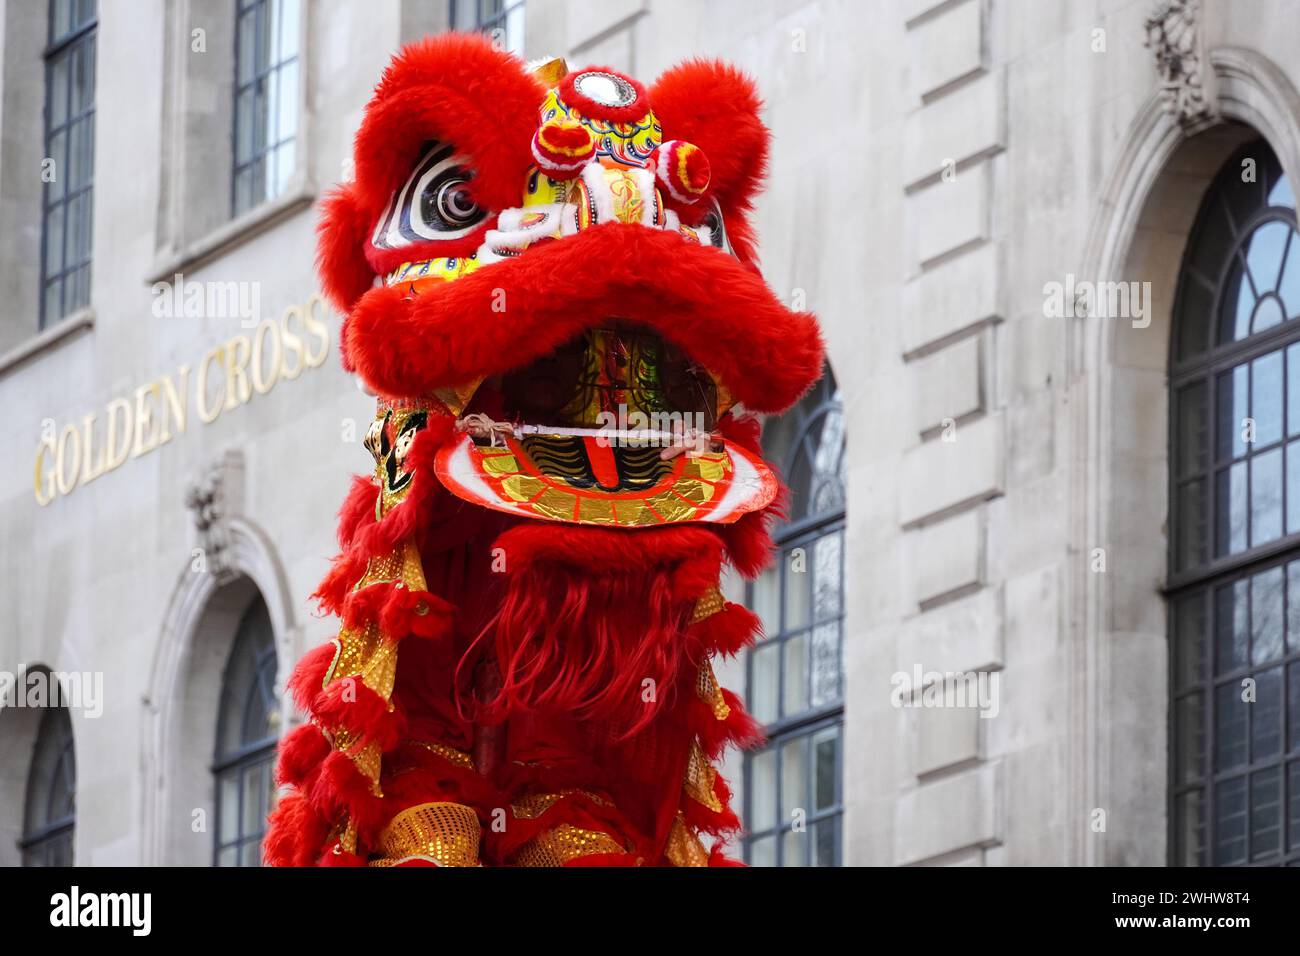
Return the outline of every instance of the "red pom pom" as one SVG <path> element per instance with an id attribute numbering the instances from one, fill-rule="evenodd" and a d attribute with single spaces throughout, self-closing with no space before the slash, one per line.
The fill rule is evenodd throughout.
<path id="1" fill-rule="evenodd" d="M 563 117 L 555 117 L 542 124 L 534 136 L 532 144 L 533 155 L 539 166 L 551 179 L 564 180 L 575 178 L 580 172 L 595 156 L 596 142 L 594 134 L 582 123 Z"/>
<path id="2" fill-rule="evenodd" d="M 688 142 L 677 140 L 670 140 L 665 142 L 652 153 L 650 160 L 658 182 L 678 202 L 690 204 L 698 201 L 706 195 L 711 179 L 711 169 L 707 156 L 700 148 Z"/>

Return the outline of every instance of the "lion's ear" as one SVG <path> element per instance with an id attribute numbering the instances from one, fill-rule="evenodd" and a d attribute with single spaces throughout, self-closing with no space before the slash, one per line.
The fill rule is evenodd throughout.
<path id="1" fill-rule="evenodd" d="M 358 201 L 353 183 L 344 183 L 331 190 L 320 202 L 320 217 L 317 227 L 317 269 L 324 295 L 336 309 L 346 314 L 352 306 L 372 285 L 374 276 L 365 256 L 364 245 L 370 230 L 367 214 Z"/>
<path id="2" fill-rule="evenodd" d="M 715 60 L 691 59 L 672 67 L 660 76 L 650 91 L 650 102 L 661 126 L 665 140 L 684 140 L 701 148 L 708 159 L 711 169 L 710 191 L 717 199 L 727 217 L 748 212 L 752 197 L 760 188 L 766 172 L 769 133 L 759 116 L 762 105 L 755 83 L 748 75 L 730 64 Z"/>

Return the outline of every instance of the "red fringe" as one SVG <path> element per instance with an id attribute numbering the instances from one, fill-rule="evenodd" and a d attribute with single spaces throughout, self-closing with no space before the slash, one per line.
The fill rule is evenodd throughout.
<path id="1" fill-rule="evenodd" d="M 277 783 L 301 786 L 311 771 L 315 769 L 327 755 L 330 749 L 329 743 L 316 724 L 303 724 L 286 735 L 280 743 L 277 776 Z"/>
<path id="2" fill-rule="evenodd" d="M 357 747 L 374 741 L 383 750 L 390 750 L 402 736 L 403 722 L 400 710 L 390 710 L 388 702 L 356 677 L 344 677 L 334 681 L 313 700 L 312 713 L 319 723 L 332 731 L 341 728 L 351 731 L 357 738 Z"/>
<path id="3" fill-rule="evenodd" d="M 287 688 L 299 710 L 310 714 L 315 697 L 321 693 L 323 682 L 336 653 L 336 646 L 332 643 L 324 643 L 310 650 L 302 657 L 289 678 Z"/>
<path id="4" fill-rule="evenodd" d="M 346 818 L 356 825 L 359 841 L 369 845 L 387 820 L 382 799 L 372 794 L 370 781 L 362 775 L 347 752 L 335 750 L 324 761 L 308 795 L 311 802 L 325 818 L 335 820 Z"/>
<path id="5" fill-rule="evenodd" d="M 281 798 L 268 817 L 268 832 L 263 844 L 263 862 L 269 866 L 309 866 L 314 862 L 317 849 L 328 836 L 328 826 L 313 809 L 300 793 L 290 793 Z"/>

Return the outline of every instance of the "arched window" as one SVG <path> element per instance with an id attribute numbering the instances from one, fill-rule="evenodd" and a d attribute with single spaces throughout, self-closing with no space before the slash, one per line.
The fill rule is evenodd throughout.
<path id="1" fill-rule="evenodd" d="M 260 866 L 260 846 L 274 795 L 273 767 L 280 722 L 279 705 L 275 691 L 277 661 L 272 627 L 266 606 L 259 595 L 242 617 L 223 675 L 214 770 L 217 796 L 215 866 Z"/>
<path id="2" fill-rule="evenodd" d="M 1300 247 L 1293 190 L 1268 145 L 1261 140 L 1246 145 L 1226 163 L 1203 200 L 1182 265 L 1176 302 L 1171 364 L 1171 516 L 1169 589 L 1171 641 L 1171 860 L 1180 865 L 1300 864 L 1300 320 Z"/>
<path id="3" fill-rule="evenodd" d="M 28 779 L 21 847 L 24 866 L 71 866 L 73 862 L 76 774 L 71 720 L 66 707 L 50 705 L 42 713 Z"/>
<path id="4" fill-rule="evenodd" d="M 770 743 L 745 759 L 745 861 L 757 866 L 838 865 L 841 857 L 843 701 L 841 655 L 843 607 L 844 425 L 839 393 L 829 369 L 813 391 L 786 415 L 768 422 L 762 438 L 766 457 L 779 468 L 790 488 L 787 520 L 776 532 L 777 561 L 750 587 L 750 605 L 763 621 L 765 637 L 747 656 L 748 709 L 763 724 Z"/>

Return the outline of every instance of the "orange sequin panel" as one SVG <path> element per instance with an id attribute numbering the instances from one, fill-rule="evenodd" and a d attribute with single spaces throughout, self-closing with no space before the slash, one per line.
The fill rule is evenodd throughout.
<path id="1" fill-rule="evenodd" d="M 395 815 L 381 835 L 379 842 L 381 857 L 370 862 L 371 866 L 393 866 L 412 859 L 423 859 L 447 867 L 480 865 L 478 852 L 481 836 L 481 826 L 475 810 L 465 805 L 449 802 L 431 802 L 408 808 Z"/>

